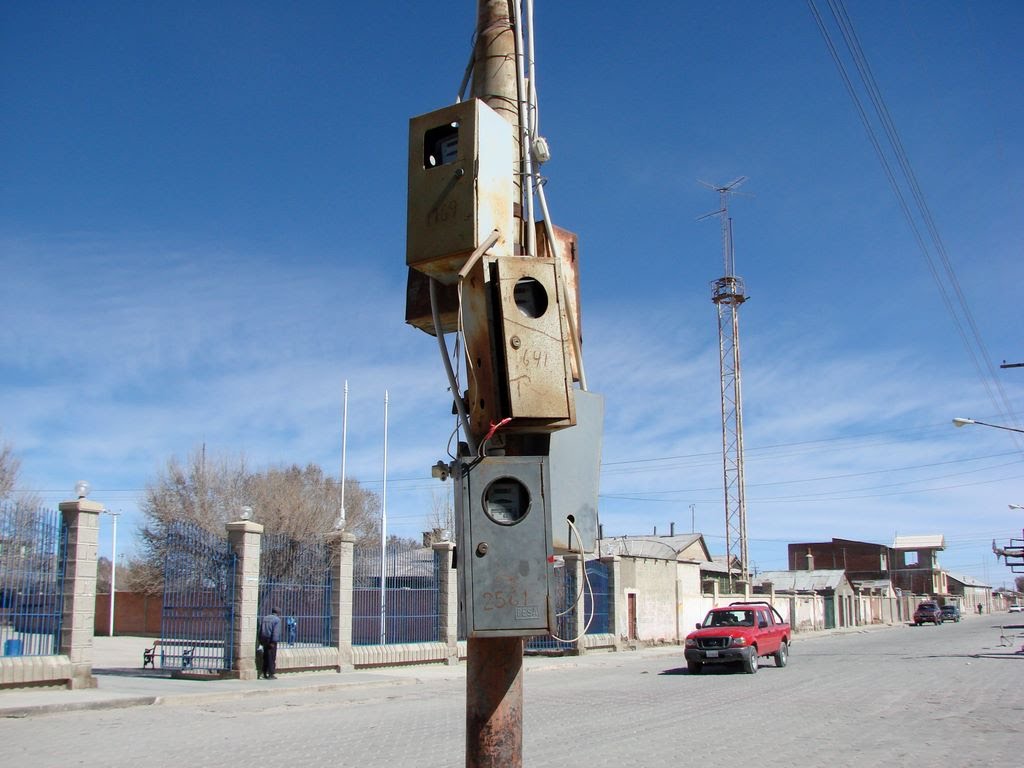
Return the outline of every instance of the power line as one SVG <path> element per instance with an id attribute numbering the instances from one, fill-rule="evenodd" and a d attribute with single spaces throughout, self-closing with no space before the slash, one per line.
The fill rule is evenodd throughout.
<path id="1" fill-rule="evenodd" d="M 807 0 L 809 8 L 849 95 L 921 253 L 931 273 L 947 311 L 954 323 L 988 396 L 1003 419 L 1017 425 L 1018 418 L 997 375 L 936 223 L 933 217 L 896 127 L 842 0 L 828 0 L 828 4 L 865 91 L 888 141 L 888 146 L 898 165 L 907 188 L 915 203 L 918 216 L 914 216 L 906 196 L 859 95 L 836 44 L 814 0 Z M 917 223 L 918 217 L 923 223 L 942 268 L 941 274 Z M 1018 448 L 1024 450 L 1024 444 L 1014 435 Z"/>

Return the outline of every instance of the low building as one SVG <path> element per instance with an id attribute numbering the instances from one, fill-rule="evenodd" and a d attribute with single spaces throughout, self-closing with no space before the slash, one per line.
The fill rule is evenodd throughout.
<path id="1" fill-rule="evenodd" d="M 766 595 L 774 594 L 774 603 L 781 602 L 780 597 L 786 597 L 790 603 L 788 619 L 795 631 L 833 628 L 858 625 L 858 594 L 842 569 L 816 569 L 814 570 L 766 571 L 758 575 L 755 592 Z"/>
<path id="2" fill-rule="evenodd" d="M 702 599 L 702 567 L 712 561 L 701 533 L 694 533 L 676 536 L 626 536 L 600 540 L 600 556 L 605 557 L 615 556 L 619 559 L 618 570 L 619 577 L 614 596 L 616 602 L 625 607 L 626 630 L 622 639 L 647 643 L 680 642 L 691 626 L 702 618 L 706 608 Z"/>
<path id="3" fill-rule="evenodd" d="M 939 566 L 938 553 L 945 549 L 944 535 L 939 534 L 931 535 L 895 536 L 892 547 L 894 557 L 891 566 L 891 579 L 895 588 L 907 594 L 935 596 L 941 602 L 949 593 L 945 574 Z"/>
<path id="4" fill-rule="evenodd" d="M 992 591 L 992 587 L 984 584 L 969 576 L 947 572 L 946 577 L 949 594 L 946 601 L 957 604 L 962 613 L 990 613 L 994 610 Z"/>

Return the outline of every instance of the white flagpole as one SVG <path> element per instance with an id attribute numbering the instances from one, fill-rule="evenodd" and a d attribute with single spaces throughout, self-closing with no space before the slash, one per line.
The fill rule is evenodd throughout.
<path id="1" fill-rule="evenodd" d="M 384 404 L 384 440 L 383 461 L 381 531 L 381 577 L 380 581 L 381 591 L 380 622 L 380 641 L 382 645 L 386 643 L 386 629 L 385 625 L 386 605 L 386 551 L 387 529 L 387 449 L 388 427 L 388 391 L 385 389 Z"/>
<path id="2" fill-rule="evenodd" d="M 347 420 L 349 387 L 347 379 L 344 381 L 343 412 L 342 451 L 341 470 L 341 503 L 340 518 L 338 528 L 343 531 L 346 526 L 345 487 L 346 473 Z"/>

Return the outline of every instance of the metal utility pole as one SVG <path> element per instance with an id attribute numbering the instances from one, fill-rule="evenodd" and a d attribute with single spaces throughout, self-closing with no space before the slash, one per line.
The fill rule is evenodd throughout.
<path id="1" fill-rule="evenodd" d="M 410 268 L 405 321 L 437 338 L 462 437 L 450 462 L 440 461 L 431 468 L 434 478 L 454 480 L 460 616 L 468 639 L 466 703 L 466 765 L 470 768 L 520 768 L 523 748 L 523 638 L 557 633 L 555 576 L 557 555 L 583 555 L 597 550 L 597 505 L 603 399 L 586 388 L 579 334 L 577 235 L 552 224 L 542 189 L 533 170 L 550 156 L 545 141 L 538 135 L 531 0 L 478 0 L 473 55 L 455 103 L 410 119 L 409 169 L 406 264 Z M 459 333 L 469 375 L 460 382 L 443 337 L 448 333 Z M 535 220 L 534 195 L 545 219 Z M 471 98 L 462 100 L 471 75 Z"/>
<path id="2" fill-rule="evenodd" d="M 732 230 L 732 221 L 728 213 L 728 198 L 747 178 L 740 177 L 725 185 L 713 188 L 719 195 L 720 209 L 702 217 L 719 216 L 721 220 L 724 275 L 711 283 L 712 301 L 716 304 L 718 319 L 720 369 L 724 500 L 726 520 L 726 552 L 730 589 L 734 583 L 732 567 L 734 559 L 739 561 L 740 578 L 746 582 L 749 575 L 745 495 L 739 308 L 747 299 L 743 279 L 735 275 Z"/>
<path id="3" fill-rule="evenodd" d="M 522 765 L 523 681 L 523 658 L 524 642 L 521 636 L 503 637 L 470 637 L 467 642 L 466 729 L 466 768 L 516 768 Z M 521 157 L 519 124 L 520 120 L 516 70 L 515 36 L 508 0 L 479 0 L 478 5 L 472 95 L 487 104 L 518 129 L 513 131 L 516 158 Z M 516 167 L 514 177 L 514 200 L 521 200 L 521 177 Z M 522 242 L 521 209 L 520 205 L 518 243 Z"/>

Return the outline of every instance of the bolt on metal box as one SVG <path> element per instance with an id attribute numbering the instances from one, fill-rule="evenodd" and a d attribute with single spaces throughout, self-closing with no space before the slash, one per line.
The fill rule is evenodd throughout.
<path id="1" fill-rule="evenodd" d="M 460 607 L 468 637 L 526 636 L 548 634 L 555 626 L 554 609 L 550 595 L 553 571 L 553 559 L 547 505 L 550 495 L 547 456 L 526 457 L 487 457 L 477 462 L 459 461 L 455 466 L 457 520 L 460 531 L 458 542 L 458 567 L 460 583 Z"/>
<path id="2" fill-rule="evenodd" d="M 444 283 L 454 283 L 467 258 L 497 229 L 500 238 L 490 251 L 493 256 L 511 255 L 515 236 L 513 215 L 515 158 L 512 126 L 482 101 L 474 99 L 410 119 L 408 174 L 407 265 Z"/>

